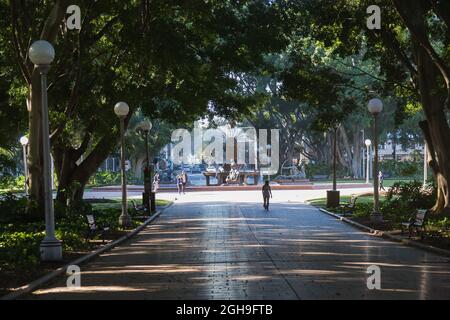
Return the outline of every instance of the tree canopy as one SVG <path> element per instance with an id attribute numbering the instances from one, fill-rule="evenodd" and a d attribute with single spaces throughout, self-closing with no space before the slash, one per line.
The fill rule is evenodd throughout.
<path id="1" fill-rule="evenodd" d="M 305 144 L 312 147 L 326 144 L 326 131 L 339 127 L 340 159 L 357 176 L 356 164 L 360 161 L 358 149 L 362 138 L 361 131 L 371 124 L 366 108 L 367 101 L 374 96 L 383 98 L 386 107 L 382 117 L 384 135 L 403 145 L 422 139 L 417 120 L 430 151 L 430 161 L 439 189 L 436 212 L 450 208 L 449 182 L 450 178 L 450 128 L 448 124 L 448 111 L 450 107 L 450 9 L 448 1 L 430 0 L 323 0 L 167 1 L 163 0 L 117 1 L 64 0 L 44 1 L 0 0 L 0 11 L 7 13 L 0 23 L 0 101 L 1 147 L 10 149 L 29 126 L 30 146 L 30 194 L 40 202 L 43 196 L 41 172 L 42 156 L 40 130 L 40 89 L 39 74 L 28 59 L 28 47 L 34 40 L 45 39 L 53 44 L 57 54 L 49 75 L 49 98 L 52 150 L 59 182 L 58 200 L 64 203 L 68 199 L 64 190 L 76 182 L 79 186 L 74 198 L 80 199 L 88 180 L 118 143 L 118 121 L 113 112 L 114 103 L 124 100 L 132 107 L 126 124 L 137 111 L 156 122 L 176 126 L 186 125 L 201 117 L 221 117 L 231 120 L 247 120 L 257 125 L 267 125 L 269 120 L 277 127 L 288 129 L 282 135 L 288 153 L 300 151 L 307 154 Z M 79 5 L 82 17 L 80 30 L 68 30 L 66 8 L 70 5 Z M 377 4 L 381 9 L 381 30 L 367 28 L 367 7 Z"/>

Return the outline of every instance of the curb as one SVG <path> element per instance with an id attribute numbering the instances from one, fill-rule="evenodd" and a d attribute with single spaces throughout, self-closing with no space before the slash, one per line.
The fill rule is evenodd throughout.
<path id="1" fill-rule="evenodd" d="M 14 300 L 19 298 L 26 294 L 30 293 L 38 289 L 48 282 L 61 275 L 65 273 L 67 269 L 70 265 L 81 265 L 95 258 L 101 254 L 112 249 L 127 240 L 133 237 L 141 231 L 148 225 L 162 214 L 162 212 L 171 206 L 174 203 L 172 202 L 161 208 L 155 214 L 149 218 L 142 224 L 132 231 L 118 239 L 102 247 L 63 266 L 24 286 L 14 289 L 14 291 L 4 296 L 0 297 L 0 300 Z"/>
<path id="2" fill-rule="evenodd" d="M 394 242 L 400 243 L 407 246 L 417 248 L 429 252 L 445 256 L 450 258 L 450 251 L 432 246 L 420 243 L 416 241 L 402 238 L 398 236 L 392 235 L 391 233 L 371 228 L 351 220 L 321 208 L 319 208 L 319 212 L 320 211 L 342 221 L 351 225 L 357 228 L 367 232 L 374 236 L 376 236 L 393 241 Z"/>
<path id="3" fill-rule="evenodd" d="M 327 214 L 332 216 L 337 219 L 347 223 L 357 228 L 376 236 L 383 237 L 384 233 L 383 231 L 377 230 L 366 226 L 351 220 L 339 215 L 326 210 L 322 208 L 319 208 L 320 211 Z"/>

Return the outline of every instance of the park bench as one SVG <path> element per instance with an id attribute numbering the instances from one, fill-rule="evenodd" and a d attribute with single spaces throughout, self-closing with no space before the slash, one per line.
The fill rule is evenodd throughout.
<path id="1" fill-rule="evenodd" d="M 349 202 L 344 204 L 341 204 L 340 206 L 341 214 L 345 216 L 347 214 L 353 214 L 353 213 L 356 208 L 356 204 L 358 197 L 359 196 L 352 195 L 352 196 Z"/>
<path id="2" fill-rule="evenodd" d="M 94 215 L 86 215 L 88 226 L 87 240 L 88 239 L 93 239 L 95 236 L 100 235 L 102 239 L 103 242 L 105 242 L 104 235 L 108 232 L 110 228 L 108 227 L 101 226 L 97 225 L 95 220 Z"/>
<path id="3" fill-rule="evenodd" d="M 425 226 L 428 210 L 417 210 L 408 222 L 403 222 L 401 226 L 402 228 L 402 235 L 407 229 L 409 233 L 409 239 L 411 236 L 414 229 L 418 235 L 419 234 L 423 240 L 426 231 Z"/>
<path id="4" fill-rule="evenodd" d="M 135 212 L 136 216 L 134 216 L 134 218 L 139 219 L 147 219 L 149 216 L 147 207 L 143 205 L 137 205 L 135 201 L 133 200 L 131 200 L 132 206 L 133 204 L 133 209 Z"/>

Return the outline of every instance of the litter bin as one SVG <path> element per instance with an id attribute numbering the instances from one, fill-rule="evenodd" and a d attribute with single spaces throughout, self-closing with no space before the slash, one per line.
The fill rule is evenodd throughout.
<path id="1" fill-rule="evenodd" d="M 340 200 L 340 191 L 334 190 L 328 190 L 327 193 L 327 208 L 335 208 L 339 206 Z"/>
<path id="2" fill-rule="evenodd" d="M 155 192 L 151 192 L 150 195 L 150 209 L 151 213 L 157 212 L 156 211 L 156 207 Z"/>

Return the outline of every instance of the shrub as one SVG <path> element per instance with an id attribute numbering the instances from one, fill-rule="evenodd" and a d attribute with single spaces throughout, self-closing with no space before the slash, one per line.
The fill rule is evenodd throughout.
<path id="1" fill-rule="evenodd" d="M 39 247 L 44 235 L 45 225 L 45 221 L 43 216 L 36 221 L 30 220 L 30 215 L 26 210 L 29 199 L 17 197 L 12 194 L 7 194 L 0 201 L 0 271 L 35 270 L 40 263 L 39 254 Z M 101 225 L 109 226 L 111 231 L 116 231 L 121 228 L 118 224 L 119 216 L 121 212 L 121 208 L 107 208 L 99 210 L 94 210 L 91 204 L 84 202 L 76 202 L 69 207 L 55 206 L 55 229 L 56 237 L 62 241 L 63 248 L 64 252 L 82 250 L 91 248 L 91 244 L 86 240 L 87 227 L 86 215 L 91 214 L 95 216 L 96 224 Z M 133 226 L 136 227 L 141 223 L 137 220 L 133 220 Z M 130 211 L 134 214 L 133 210 Z"/>
<path id="2" fill-rule="evenodd" d="M 396 182 L 389 190 L 386 196 L 387 201 L 392 201 L 395 199 L 397 199 L 408 204 L 412 207 L 420 209 L 427 209 L 431 208 L 434 204 L 436 200 L 437 193 L 435 186 L 432 184 L 428 184 L 424 189 L 422 182 L 416 180 L 409 182 Z"/>
<path id="3" fill-rule="evenodd" d="M 103 172 L 98 172 L 93 176 L 90 179 L 88 184 L 91 186 L 98 186 L 117 185 L 121 183 L 121 173 L 119 172 L 101 171 Z M 143 179 L 137 179 L 134 175 L 132 171 L 131 170 L 126 173 L 128 183 L 143 183 Z"/>
<path id="4" fill-rule="evenodd" d="M 356 206 L 354 213 L 354 216 L 357 217 L 368 217 L 373 211 L 373 204 L 369 203 L 357 203 Z"/>
<path id="5" fill-rule="evenodd" d="M 306 177 L 310 179 L 311 179 L 316 175 L 322 175 L 331 176 L 332 174 L 332 166 L 327 164 L 319 163 L 313 164 L 315 163 L 309 163 L 305 165 L 305 169 Z M 349 173 L 347 169 L 338 164 L 336 173 L 338 177 L 344 177 L 349 175 Z"/>
<path id="6" fill-rule="evenodd" d="M 37 208 L 37 204 L 33 201 L 28 199 L 27 197 L 19 197 L 11 193 L 6 193 L 0 201 L 0 223 L 25 222 L 33 221 L 36 217 L 29 214 L 29 211 L 32 211 L 33 208 Z"/>
<path id="7" fill-rule="evenodd" d="M 9 175 L 5 175 L 0 177 L 0 189 L 10 191 L 19 191 L 24 190 L 25 181 L 25 177 L 22 175 L 17 177 L 15 176 Z"/>
<path id="8" fill-rule="evenodd" d="M 20 270 L 39 265 L 39 245 L 44 236 L 44 232 L 3 232 L 0 236 L 0 269 L 15 270 L 19 269 Z"/>
<path id="9" fill-rule="evenodd" d="M 443 218 L 439 216 L 434 217 L 435 216 L 428 218 L 427 224 L 432 227 L 439 230 L 440 231 L 448 231 L 450 228 L 450 219 L 447 217 L 443 217 Z"/>
<path id="10" fill-rule="evenodd" d="M 89 184 L 92 185 L 96 186 L 109 185 L 119 184 L 121 181 L 121 176 L 120 172 L 114 172 L 105 171 L 101 172 L 97 172 L 94 176 L 93 175 L 89 181 Z"/>
<path id="11" fill-rule="evenodd" d="M 419 171 L 419 169 L 417 165 L 417 163 L 411 162 L 400 162 L 399 171 L 399 175 L 402 177 L 411 177 L 417 175 Z"/>
<path id="12" fill-rule="evenodd" d="M 380 164 L 381 169 L 386 176 L 393 177 L 409 177 L 409 178 L 417 176 L 421 171 L 423 164 L 422 162 L 406 161 L 383 160 Z"/>
<path id="13" fill-rule="evenodd" d="M 417 181 L 410 182 L 397 182 L 391 187 L 387 193 L 385 202 L 381 206 L 382 213 L 389 219 L 395 222 L 399 222 L 404 221 L 410 217 L 412 213 L 414 213 L 416 209 L 430 209 L 434 204 L 436 200 L 436 189 L 433 185 L 429 185 L 424 188 L 421 182 Z"/>

